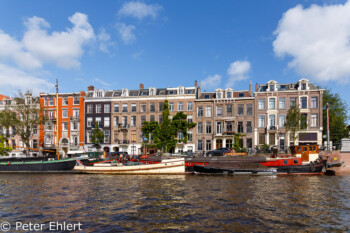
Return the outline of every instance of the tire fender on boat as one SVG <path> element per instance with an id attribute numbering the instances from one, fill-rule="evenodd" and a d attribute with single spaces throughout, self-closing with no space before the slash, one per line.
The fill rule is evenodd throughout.
<path id="1" fill-rule="evenodd" d="M 313 173 L 315 170 L 315 163 L 311 161 L 310 164 L 310 169 Z"/>

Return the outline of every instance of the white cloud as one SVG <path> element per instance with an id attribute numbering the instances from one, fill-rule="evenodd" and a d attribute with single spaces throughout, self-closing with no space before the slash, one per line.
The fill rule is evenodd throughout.
<path id="1" fill-rule="evenodd" d="M 248 74 L 251 68 L 251 65 L 249 61 L 239 61 L 239 60 L 230 64 L 229 69 L 228 67 L 227 73 L 229 77 L 226 87 L 233 87 L 235 83 L 235 82 L 248 79 L 249 78 Z"/>
<path id="2" fill-rule="evenodd" d="M 104 81 L 98 78 L 95 78 L 94 81 L 96 83 L 102 84 L 104 86 L 109 86 L 107 87 L 111 86 L 111 84 Z"/>
<path id="3" fill-rule="evenodd" d="M 0 30 L 0 58 L 7 60 L 11 60 L 21 67 L 32 69 L 41 68 L 44 63 L 51 63 L 61 68 L 69 68 L 78 67 L 80 64 L 79 60 L 84 52 L 83 45 L 94 39 L 95 35 L 93 29 L 89 23 L 85 14 L 80 13 L 76 13 L 67 19 L 73 24 L 73 27 L 61 32 L 54 31 L 49 35 L 47 30 L 50 26 L 48 22 L 41 18 L 35 16 L 27 19 L 25 22 L 26 30 L 22 39 L 23 40 L 17 40 Z"/>
<path id="4" fill-rule="evenodd" d="M 159 12 L 162 8 L 161 6 L 157 4 L 149 5 L 146 4 L 141 2 L 126 2 L 118 12 L 119 15 L 132 17 L 137 18 L 140 20 L 147 17 L 151 17 L 154 19 L 156 18 Z"/>
<path id="5" fill-rule="evenodd" d="M 133 59 L 136 59 L 142 56 L 144 52 L 144 50 L 140 50 L 140 51 L 133 53 L 132 56 Z"/>
<path id="6" fill-rule="evenodd" d="M 344 4 L 324 6 L 313 5 L 309 8 L 305 9 L 300 5 L 288 10 L 281 19 L 275 32 L 276 38 L 273 44 L 275 54 L 280 57 L 290 56 L 292 59 L 289 63 L 289 67 L 294 68 L 300 75 L 312 78 L 321 81 L 341 81 L 348 80 L 350 76 L 350 47 L 349 43 L 350 33 L 350 1 Z"/>
<path id="7" fill-rule="evenodd" d="M 101 28 L 99 31 L 99 35 L 98 33 L 97 37 L 99 41 L 99 49 L 104 52 L 108 53 L 109 51 L 109 47 L 114 45 L 114 43 L 109 40 L 111 40 L 111 36 L 108 34 L 104 28 Z"/>
<path id="8" fill-rule="evenodd" d="M 133 25 L 127 25 L 123 23 L 117 23 L 116 26 L 118 30 L 119 34 L 120 35 L 122 40 L 123 40 L 125 44 L 129 44 L 133 43 L 136 39 L 135 35 L 133 34 L 133 30 L 134 30 L 137 28 Z"/>
<path id="9" fill-rule="evenodd" d="M 0 63 L 0 93 L 15 93 L 19 90 L 25 91 L 29 89 L 36 95 L 42 92 L 48 92 L 54 88 L 54 84 L 23 71 L 17 69 Z"/>
<path id="10" fill-rule="evenodd" d="M 202 90 L 214 90 L 220 86 L 221 80 L 221 76 L 217 74 L 216 74 L 212 76 L 209 76 L 203 80 L 201 82 Z"/>

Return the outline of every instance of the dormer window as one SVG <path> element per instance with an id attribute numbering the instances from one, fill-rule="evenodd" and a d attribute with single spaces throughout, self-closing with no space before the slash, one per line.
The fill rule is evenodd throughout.
<path id="1" fill-rule="evenodd" d="M 179 90 L 178 94 L 181 95 L 185 94 L 184 93 L 184 87 L 179 87 L 179 89 L 177 90 Z"/>
<path id="2" fill-rule="evenodd" d="M 115 91 L 114 96 L 119 96 L 119 94 L 120 93 L 116 92 Z"/>
<path id="3" fill-rule="evenodd" d="M 128 89 L 123 89 L 122 92 L 122 96 L 128 96 Z"/>
<path id="4" fill-rule="evenodd" d="M 230 91 L 226 93 L 226 98 L 232 98 L 232 92 Z"/>
<path id="5" fill-rule="evenodd" d="M 170 89 L 169 94 L 174 94 L 174 92 L 175 91 L 171 90 Z"/>
<path id="6" fill-rule="evenodd" d="M 244 97 L 244 93 L 239 93 L 239 97 Z"/>
<path id="7" fill-rule="evenodd" d="M 306 90 L 306 83 L 302 83 L 301 86 L 301 90 Z"/>
<path id="8" fill-rule="evenodd" d="M 135 92 L 134 91 L 133 96 L 137 96 L 137 93 Z"/>
<path id="9" fill-rule="evenodd" d="M 153 88 L 150 88 L 150 95 L 153 95 L 151 96 L 156 95 L 156 90 L 153 86 Z"/>
<path id="10" fill-rule="evenodd" d="M 217 93 L 217 98 L 222 98 L 222 93 L 220 92 Z"/>
<path id="11" fill-rule="evenodd" d="M 96 96 L 98 97 L 102 97 L 103 95 L 103 94 L 102 90 L 100 90 L 96 92 Z"/>
<path id="12" fill-rule="evenodd" d="M 269 85 L 269 87 L 270 91 L 275 91 L 275 85 L 271 84 L 273 85 Z"/>
<path id="13" fill-rule="evenodd" d="M 207 93 L 204 97 L 205 99 L 209 99 L 210 97 L 209 93 L 208 95 Z"/>

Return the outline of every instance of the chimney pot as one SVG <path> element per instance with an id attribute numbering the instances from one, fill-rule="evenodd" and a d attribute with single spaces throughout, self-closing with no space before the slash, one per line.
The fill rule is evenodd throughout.
<path id="1" fill-rule="evenodd" d="M 90 85 L 89 87 L 88 85 L 88 91 L 94 91 L 94 86 Z"/>
<path id="2" fill-rule="evenodd" d="M 144 84 L 141 83 L 139 86 L 141 91 L 142 88 L 143 90 L 144 88 Z"/>
<path id="3" fill-rule="evenodd" d="M 195 84 L 194 84 L 196 88 L 197 86 L 197 80 L 195 80 Z"/>

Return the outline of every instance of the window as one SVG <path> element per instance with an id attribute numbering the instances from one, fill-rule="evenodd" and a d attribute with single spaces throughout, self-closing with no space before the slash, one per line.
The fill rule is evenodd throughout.
<path id="1" fill-rule="evenodd" d="M 87 143 L 91 143 L 91 131 L 86 131 L 86 139 Z"/>
<path id="2" fill-rule="evenodd" d="M 265 144 L 265 134 L 263 133 L 259 133 L 259 144 Z"/>
<path id="3" fill-rule="evenodd" d="M 136 103 L 132 103 L 131 106 L 131 112 L 136 112 L 137 111 L 136 107 Z"/>
<path id="4" fill-rule="evenodd" d="M 183 132 L 181 131 L 179 131 L 178 134 L 178 140 L 183 140 L 184 138 Z"/>
<path id="5" fill-rule="evenodd" d="M 212 115 L 212 107 L 210 106 L 206 106 L 205 111 L 206 109 L 206 117 L 211 117 Z"/>
<path id="6" fill-rule="evenodd" d="M 112 123 L 114 123 L 114 127 L 118 126 L 119 122 L 119 117 L 118 116 L 114 116 L 113 120 L 114 118 L 114 122 Z"/>
<path id="7" fill-rule="evenodd" d="M 163 120 L 163 116 L 161 114 L 160 116 L 159 114 L 158 119 L 159 124 L 161 124 Z"/>
<path id="8" fill-rule="evenodd" d="M 280 97 L 279 100 L 279 109 L 286 109 L 285 98 L 286 97 Z"/>
<path id="9" fill-rule="evenodd" d="M 62 100 L 63 103 L 62 104 L 63 106 L 67 106 L 68 104 L 68 97 L 63 97 L 63 102 Z"/>
<path id="10" fill-rule="evenodd" d="M 174 111 L 174 103 L 172 102 L 170 103 L 169 104 L 169 109 L 170 111 Z"/>
<path id="11" fill-rule="evenodd" d="M 207 94 L 203 97 L 206 99 L 209 99 L 210 97 L 211 96 Z"/>
<path id="12" fill-rule="evenodd" d="M 259 115 L 259 119 L 258 124 L 259 122 L 259 128 L 264 128 L 265 126 L 265 115 Z"/>
<path id="13" fill-rule="evenodd" d="M 275 134 L 269 134 L 269 144 L 271 145 L 275 145 L 276 144 L 275 141 Z"/>
<path id="14" fill-rule="evenodd" d="M 244 115 L 244 105 L 243 104 L 239 104 L 238 107 L 238 116 L 240 116 Z"/>
<path id="15" fill-rule="evenodd" d="M 249 116 L 253 115 L 253 105 L 251 104 L 247 104 L 246 107 L 247 115 Z"/>
<path id="16" fill-rule="evenodd" d="M 222 106 L 217 106 L 216 112 L 217 114 L 217 116 L 222 116 Z"/>
<path id="17" fill-rule="evenodd" d="M 202 140 L 198 140 L 197 146 L 197 150 L 202 151 L 203 149 L 203 141 Z"/>
<path id="18" fill-rule="evenodd" d="M 150 103 L 150 112 L 155 112 L 155 103 Z"/>
<path id="19" fill-rule="evenodd" d="M 44 106 L 47 106 L 47 98 L 44 98 Z"/>
<path id="20" fill-rule="evenodd" d="M 301 90 L 306 90 L 306 83 L 302 83 L 301 86 Z"/>
<path id="21" fill-rule="evenodd" d="M 105 130 L 104 133 L 104 137 L 105 135 L 104 141 L 105 143 L 109 143 L 110 139 L 110 131 L 109 130 Z"/>
<path id="22" fill-rule="evenodd" d="M 308 114 L 305 113 L 301 114 L 300 127 L 302 129 L 306 129 L 307 127 L 307 115 Z"/>
<path id="23" fill-rule="evenodd" d="M 279 126 L 283 128 L 285 127 L 286 115 L 280 115 L 279 118 Z"/>
<path id="24" fill-rule="evenodd" d="M 311 127 L 317 127 L 318 125 L 318 114 L 311 114 Z"/>
<path id="25" fill-rule="evenodd" d="M 311 108 L 318 108 L 318 97 L 311 97 Z"/>
<path id="26" fill-rule="evenodd" d="M 137 138 L 136 134 L 136 130 L 133 130 L 131 133 L 131 140 L 132 142 L 136 142 L 136 138 Z M 134 152 L 131 154 L 135 154 L 135 150 Z M 136 151 L 136 148 L 135 149 Z"/>
<path id="27" fill-rule="evenodd" d="M 73 109 L 73 117 L 78 118 L 79 116 L 79 109 Z"/>
<path id="28" fill-rule="evenodd" d="M 259 99 L 259 109 L 261 110 L 265 109 L 265 99 Z"/>
<path id="29" fill-rule="evenodd" d="M 222 134 L 222 123 L 220 120 L 218 123 L 217 121 L 216 133 L 218 134 Z"/>
<path id="30" fill-rule="evenodd" d="M 271 91 L 275 91 L 275 85 L 269 85 L 270 92 Z"/>
<path id="31" fill-rule="evenodd" d="M 99 126 L 101 129 L 101 117 L 96 117 L 95 120 L 95 127 Z"/>
<path id="32" fill-rule="evenodd" d="M 72 146 L 73 145 L 77 146 L 78 144 L 78 137 L 77 136 L 72 136 L 71 139 Z"/>
<path id="33" fill-rule="evenodd" d="M 211 134 L 212 131 L 211 126 L 211 122 L 206 122 L 206 134 Z"/>
<path id="34" fill-rule="evenodd" d="M 35 139 L 33 139 L 33 148 L 37 148 L 38 146 L 37 140 Z"/>
<path id="35" fill-rule="evenodd" d="M 63 109 L 62 112 L 62 118 L 68 118 L 68 109 Z"/>
<path id="36" fill-rule="evenodd" d="M 87 113 L 93 113 L 93 105 L 87 105 Z"/>
<path id="37" fill-rule="evenodd" d="M 296 97 L 291 97 L 290 100 L 290 108 L 294 107 L 295 105 L 296 107 Z"/>
<path id="38" fill-rule="evenodd" d="M 62 131 L 68 131 L 68 122 L 62 122 Z"/>
<path id="39" fill-rule="evenodd" d="M 202 122 L 198 122 L 197 125 L 197 132 L 198 134 L 202 134 L 203 132 L 203 123 Z"/>
<path id="40" fill-rule="evenodd" d="M 178 111 L 183 111 L 183 102 L 179 102 L 178 105 Z"/>
<path id="41" fill-rule="evenodd" d="M 226 122 L 226 131 L 231 132 L 233 131 L 233 122 L 229 121 L 231 122 Z"/>
<path id="42" fill-rule="evenodd" d="M 198 117 L 202 117 L 203 115 L 203 107 L 201 106 L 197 108 L 197 115 Z"/>
<path id="43" fill-rule="evenodd" d="M 222 98 L 222 93 L 221 92 L 217 92 L 217 96 L 215 97 L 219 98 Z"/>
<path id="44" fill-rule="evenodd" d="M 188 102 L 187 107 L 188 112 L 189 111 L 192 111 L 193 109 L 193 102 Z"/>
<path id="45" fill-rule="evenodd" d="M 207 151 L 211 150 L 211 140 L 206 140 L 206 149 Z"/>
<path id="46" fill-rule="evenodd" d="M 101 104 L 97 104 L 96 107 L 96 113 L 101 113 Z"/>
<path id="47" fill-rule="evenodd" d="M 192 130 L 188 130 L 187 134 L 188 132 L 188 141 L 192 141 L 193 139 L 193 135 Z"/>
<path id="48" fill-rule="evenodd" d="M 49 97 L 49 106 L 53 106 L 54 104 L 54 98 L 53 97 Z"/>
<path id="49" fill-rule="evenodd" d="M 164 110 L 164 102 L 160 102 L 159 104 L 159 108 L 158 111 L 161 112 Z"/>
<path id="50" fill-rule="evenodd" d="M 93 118 L 89 117 L 87 119 L 87 127 L 91 127 L 92 125 L 92 119 Z"/>
<path id="51" fill-rule="evenodd" d="M 108 104 L 104 104 L 104 113 L 110 113 L 110 105 Z"/>
<path id="52" fill-rule="evenodd" d="M 301 102 L 301 107 L 302 109 L 306 109 L 307 107 L 307 97 L 302 97 L 300 98 Z"/>
<path id="53" fill-rule="evenodd" d="M 78 129 L 79 125 L 78 127 L 79 123 L 77 122 L 71 122 L 71 130 L 76 130 L 74 131 L 78 130 Z"/>
<path id="54" fill-rule="evenodd" d="M 239 93 L 239 97 L 244 97 L 244 93 Z"/>
<path id="55" fill-rule="evenodd" d="M 79 97 L 74 97 L 73 105 L 74 104 L 75 105 L 79 105 Z"/>
<path id="56" fill-rule="evenodd" d="M 110 125 L 110 118 L 108 117 L 104 117 L 104 127 L 109 127 Z"/>
<path id="57" fill-rule="evenodd" d="M 136 126 L 136 116 L 132 116 L 131 119 L 131 126 L 134 127 Z"/>
<path id="58" fill-rule="evenodd" d="M 276 116 L 274 115 L 269 115 L 269 126 L 275 126 L 276 125 L 276 121 L 274 120 L 276 120 Z"/>
<path id="59" fill-rule="evenodd" d="M 187 121 L 188 123 L 192 123 L 193 121 L 193 117 L 190 115 L 187 116 Z"/>
<path id="60" fill-rule="evenodd" d="M 122 119 L 122 126 L 123 128 L 127 128 L 127 124 L 128 126 L 127 121 L 127 116 L 123 116 Z"/>
<path id="61" fill-rule="evenodd" d="M 150 115 L 150 122 L 156 121 L 155 120 L 155 116 L 154 115 Z"/>
<path id="62" fill-rule="evenodd" d="M 269 98 L 269 109 L 276 109 L 276 103 L 275 105 L 276 99 L 274 98 Z"/>
<path id="63" fill-rule="evenodd" d="M 37 133 L 37 126 L 33 126 L 33 134 L 36 135 Z M 1 131 L 0 133 L 1 135 Z"/>
<path id="64" fill-rule="evenodd" d="M 252 133 L 252 122 L 251 121 L 247 121 L 246 126 L 246 133 Z"/>
<path id="65" fill-rule="evenodd" d="M 238 122 L 238 133 L 243 133 L 244 132 L 243 123 L 244 122 Z"/>
<path id="66" fill-rule="evenodd" d="M 227 116 L 232 116 L 233 111 L 232 110 L 232 105 L 227 105 L 226 108 L 226 112 Z"/>
<path id="67" fill-rule="evenodd" d="M 229 90 L 226 94 L 226 98 L 232 98 L 232 92 L 230 91 Z"/>
<path id="68" fill-rule="evenodd" d="M 141 126 L 143 123 L 144 122 L 146 121 L 146 116 L 144 115 L 142 116 L 141 117 Z"/>
<path id="69" fill-rule="evenodd" d="M 146 105 L 147 104 L 143 103 L 141 105 L 141 112 L 146 112 Z"/>
<path id="70" fill-rule="evenodd" d="M 126 104 L 122 104 L 122 112 L 128 112 L 128 105 Z"/>

